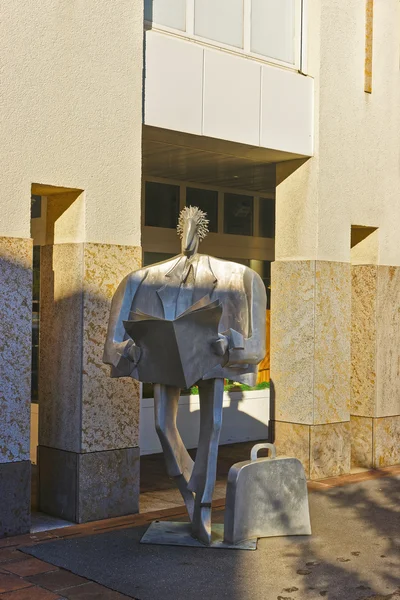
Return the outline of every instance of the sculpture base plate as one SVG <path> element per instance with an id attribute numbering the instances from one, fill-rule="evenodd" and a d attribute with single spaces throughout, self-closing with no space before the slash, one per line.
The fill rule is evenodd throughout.
<path id="1" fill-rule="evenodd" d="M 208 546 L 191 536 L 191 524 L 182 522 L 173 522 L 155 521 L 149 527 L 141 539 L 141 543 L 148 544 L 182 546 L 197 548 L 227 549 L 246 550 L 257 550 L 257 539 L 246 540 L 235 545 L 231 544 L 225 543 L 223 538 L 224 528 L 223 524 L 216 524 L 212 525 L 212 544 Z"/>

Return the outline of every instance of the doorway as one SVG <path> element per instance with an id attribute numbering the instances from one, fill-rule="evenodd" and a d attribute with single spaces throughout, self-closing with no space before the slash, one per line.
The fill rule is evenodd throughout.
<path id="1" fill-rule="evenodd" d="M 33 241 L 33 257 L 32 264 L 33 268 L 32 287 L 32 349 L 31 372 L 31 425 L 30 456 L 32 467 L 32 480 L 31 503 L 32 512 L 37 512 L 39 507 L 38 488 L 38 475 L 37 454 L 39 423 L 39 344 L 40 334 L 39 330 L 40 324 L 40 248 L 45 244 L 46 230 L 47 198 L 43 195 L 31 194 L 31 237 Z"/>
<path id="2" fill-rule="evenodd" d="M 41 377 L 46 376 L 41 365 L 41 345 L 43 344 L 42 311 L 43 278 L 51 279 L 52 273 L 43 271 L 43 262 L 42 258 L 44 247 L 59 243 L 68 242 L 68 235 L 74 235 L 75 231 L 79 224 L 73 225 L 76 220 L 76 213 L 66 219 L 68 209 L 81 193 L 81 190 L 73 190 L 49 185 L 33 184 L 31 190 L 31 237 L 33 242 L 32 259 L 33 270 L 32 291 L 32 343 L 31 366 L 31 421 L 30 456 L 32 468 L 31 489 L 31 519 L 32 523 L 31 532 L 35 532 L 70 525 L 66 521 L 40 512 L 38 450 L 40 430 Z M 63 232 L 68 233 L 63 239 Z"/>

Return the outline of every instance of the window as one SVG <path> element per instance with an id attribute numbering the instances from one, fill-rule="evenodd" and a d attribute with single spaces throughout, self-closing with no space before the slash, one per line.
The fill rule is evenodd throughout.
<path id="1" fill-rule="evenodd" d="M 228 193 L 224 194 L 224 233 L 231 234 L 253 236 L 253 198 L 248 196 Z"/>
<path id="2" fill-rule="evenodd" d="M 191 38 L 206 40 L 220 47 L 222 45 L 234 49 L 241 54 L 252 54 L 299 68 L 300 64 L 302 28 L 302 0 L 145 0 L 145 21 L 173 29 Z"/>
<path id="3" fill-rule="evenodd" d="M 31 218 L 40 218 L 41 216 L 41 196 L 36 195 L 32 195 L 31 198 Z"/>
<path id="4" fill-rule="evenodd" d="M 275 238 L 275 202 L 273 199 L 261 198 L 259 200 L 259 231 L 260 237 L 271 238 Z"/>
<path id="5" fill-rule="evenodd" d="M 165 261 L 175 256 L 174 254 L 165 253 L 157 252 L 144 252 L 143 255 L 143 266 L 145 267 L 161 262 Z"/>
<path id="6" fill-rule="evenodd" d="M 236 47 L 243 48 L 243 0 L 195 0 L 195 16 L 194 31 L 196 35 L 215 41 Z"/>
<path id="7" fill-rule="evenodd" d="M 144 12 L 145 20 L 180 30 L 186 30 L 186 0 L 145 0 Z"/>
<path id="8" fill-rule="evenodd" d="M 180 190 L 179 186 L 161 183 L 146 182 L 145 187 L 145 225 L 153 227 L 176 228 L 179 214 L 179 206 Z"/>
<path id="9" fill-rule="evenodd" d="M 194 206 L 198 207 L 207 214 L 207 218 L 209 219 L 209 232 L 218 232 L 218 192 L 212 190 L 208 190 L 193 188 L 187 188 L 186 193 L 186 206 Z"/>
<path id="10" fill-rule="evenodd" d="M 277 59 L 291 64 L 295 64 L 295 46 L 296 26 L 295 0 L 251 0 L 251 51 L 264 56 Z"/>

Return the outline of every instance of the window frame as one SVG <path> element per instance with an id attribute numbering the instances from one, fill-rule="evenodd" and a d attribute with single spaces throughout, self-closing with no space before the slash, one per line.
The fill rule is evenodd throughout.
<path id="1" fill-rule="evenodd" d="M 144 252 L 150 252 L 179 253 L 179 239 L 176 234 L 176 230 L 171 228 L 153 227 L 145 225 L 144 217 L 145 211 L 145 194 L 146 182 L 162 183 L 180 186 L 180 211 L 186 206 L 186 191 L 187 187 L 216 191 L 218 192 L 218 230 L 214 233 L 210 232 L 206 239 L 207 253 L 216 256 L 224 256 L 228 261 L 235 258 L 264 260 L 273 261 L 275 253 L 275 238 L 259 237 L 259 202 L 261 198 L 275 199 L 275 192 L 262 193 L 245 189 L 200 183 L 189 180 L 180 180 L 143 174 L 142 181 L 141 217 L 142 248 Z M 230 193 L 251 196 L 253 200 L 253 236 L 230 234 L 224 233 L 224 199 L 225 193 Z"/>
<path id="2" fill-rule="evenodd" d="M 194 33 L 194 23 L 195 15 L 194 4 L 195 0 L 186 0 L 186 31 L 184 31 L 160 24 L 144 20 L 144 26 L 145 32 L 151 30 L 171 35 L 185 40 L 194 42 L 209 48 L 225 51 L 242 57 L 251 58 L 259 62 L 276 66 L 281 66 L 293 70 L 304 72 L 303 69 L 306 63 L 305 42 L 306 38 L 305 33 L 306 20 L 305 18 L 308 0 L 295 0 L 295 57 L 294 64 L 260 54 L 251 51 L 251 0 L 243 0 L 244 5 L 243 14 L 243 48 L 228 45 L 223 43 L 199 36 Z"/>

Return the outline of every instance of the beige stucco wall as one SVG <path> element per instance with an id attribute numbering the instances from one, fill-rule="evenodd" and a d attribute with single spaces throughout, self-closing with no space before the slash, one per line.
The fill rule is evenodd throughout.
<path id="1" fill-rule="evenodd" d="M 399 70 L 400 36 L 400 5 L 398 0 L 374 0 L 374 14 L 372 95 L 364 92 L 366 2 L 359 0 L 308 0 L 308 72 L 315 80 L 315 155 L 310 159 L 277 165 L 277 211 L 275 261 L 272 272 L 271 377 L 275 395 L 275 434 L 278 451 L 300 457 L 310 478 L 326 477 L 349 472 L 350 466 L 363 467 L 392 465 L 399 461 L 400 395 L 398 391 L 398 373 L 400 338 L 398 322 L 400 246 L 397 233 L 400 225 L 400 83 Z M 369 236 L 351 249 L 351 226 L 364 226 L 370 230 L 353 229 L 353 243 L 367 232 Z"/>
<path id="2" fill-rule="evenodd" d="M 373 93 L 364 93 L 365 24 L 365 2 L 358 0 L 308 0 L 308 73 L 315 78 L 315 156 L 304 164 L 278 164 L 276 260 L 312 259 L 346 262 L 350 262 L 350 228 L 352 224 L 379 227 L 377 263 L 384 265 L 400 266 L 400 247 L 397 234 L 400 224 L 400 173 L 399 169 L 400 103 L 399 53 L 400 43 L 400 5 L 398 0 L 376 0 L 374 6 L 373 65 Z M 297 168 L 288 178 L 287 173 Z"/>
<path id="3" fill-rule="evenodd" d="M 142 0 L 120 0 L 117 5 L 106 0 L 64 1 L 44 0 L 40 2 L 3 0 L 1 4 L 0 53 L 2 57 L 1 114 L 6 116 L 2 123 L 0 199 L 1 203 L 0 236 L 30 237 L 30 195 L 32 182 L 84 190 L 85 218 L 85 241 L 98 243 L 140 245 L 141 133 L 142 111 L 142 46 L 143 14 Z"/>

